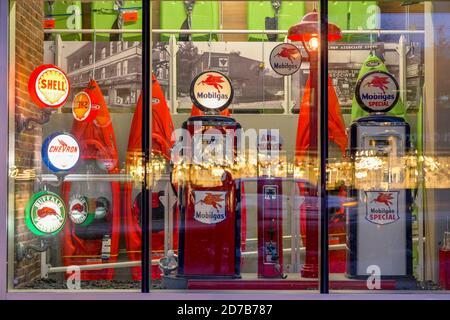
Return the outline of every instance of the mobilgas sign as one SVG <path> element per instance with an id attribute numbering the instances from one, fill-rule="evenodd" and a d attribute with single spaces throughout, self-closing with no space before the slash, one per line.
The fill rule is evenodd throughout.
<path id="1" fill-rule="evenodd" d="M 229 106 L 232 101 L 234 93 L 230 79 L 223 73 L 216 71 L 207 71 L 201 73 L 195 77 L 191 84 L 190 92 L 192 103 L 202 111 L 215 111 L 219 112 L 224 110 Z"/>
<path id="2" fill-rule="evenodd" d="M 293 74 L 297 72 L 300 68 L 302 61 L 302 57 L 299 48 L 292 44 L 287 43 L 283 43 L 276 46 L 272 51 L 270 55 L 270 63 L 273 70 L 277 73 L 283 76 L 288 76 Z"/>
<path id="3" fill-rule="evenodd" d="M 28 84 L 28 89 L 30 96 L 35 104 L 43 108 L 58 108 L 65 104 L 70 92 L 70 83 L 68 78 L 64 71 L 58 67 L 53 65 L 42 65 L 34 70 L 30 76 Z"/>
<path id="4" fill-rule="evenodd" d="M 70 198 L 69 205 L 69 217 L 72 222 L 77 225 L 86 226 L 90 224 L 95 218 L 95 212 L 91 213 L 89 211 L 88 199 L 84 196 L 79 194 L 75 194 Z"/>
<path id="5" fill-rule="evenodd" d="M 369 112 L 386 112 L 392 109 L 396 104 L 399 98 L 399 85 L 393 75 L 383 71 L 374 71 L 366 74 L 359 80 L 356 86 L 356 98 L 361 108 Z"/>
<path id="6" fill-rule="evenodd" d="M 41 152 L 43 161 L 51 171 L 56 172 L 64 171 L 68 171 L 75 167 L 80 157 L 80 148 L 78 143 L 75 138 L 71 135 L 67 133 L 61 132 L 56 132 L 47 137 L 43 143 Z"/>
<path id="7" fill-rule="evenodd" d="M 32 197 L 28 202 L 25 209 L 25 222 L 30 231 L 39 236 L 53 235 L 61 231 L 66 221 L 66 209 L 63 201 L 57 194 L 50 192 L 40 192 L 32 196 Z"/>
<path id="8" fill-rule="evenodd" d="M 398 191 L 366 191 L 366 220 L 374 224 L 384 225 L 396 222 L 400 219 L 398 209 Z"/>
<path id="9" fill-rule="evenodd" d="M 226 218 L 225 201 L 227 192 L 201 191 L 195 191 L 195 206 L 194 219 L 202 223 L 209 224 L 215 224 L 225 220 Z"/>

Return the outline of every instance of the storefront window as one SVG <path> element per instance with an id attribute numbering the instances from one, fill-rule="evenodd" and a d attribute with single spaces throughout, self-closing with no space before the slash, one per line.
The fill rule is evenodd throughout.
<path id="1" fill-rule="evenodd" d="M 448 16 L 450 5 L 445 2 L 389 1 L 328 1 L 327 21 L 319 1 L 151 1 L 151 28 L 142 31 L 144 19 L 143 1 L 58 1 L 10 0 L 10 50 L 16 82 L 10 84 L 14 97 L 9 116 L 8 285 L 9 291 L 75 290 L 112 290 L 143 291 L 149 278 L 152 290 L 164 294 L 177 290 L 196 290 L 311 293 L 328 292 L 443 291 L 450 289 L 450 205 L 448 201 L 448 96 L 447 89 Z M 151 42 L 151 56 L 145 55 L 148 35 Z"/>
<path id="2" fill-rule="evenodd" d="M 307 81 L 315 89 L 311 103 L 314 107 L 311 113 L 311 121 L 318 124 L 318 52 L 316 47 L 309 60 L 306 50 L 300 45 L 283 44 L 284 34 L 278 42 L 276 26 L 269 36 L 276 41 L 258 38 L 261 34 L 220 32 L 219 15 L 225 17 L 227 10 L 248 10 L 248 17 L 260 14 L 260 8 L 252 2 L 225 1 L 220 3 L 212 1 L 190 2 L 154 2 L 153 11 L 153 70 L 163 92 L 169 93 L 169 114 L 158 116 L 154 109 L 160 110 L 160 106 L 153 104 L 154 128 L 160 128 L 166 117 L 172 120 L 176 139 L 172 146 L 172 188 L 164 176 L 157 180 L 154 193 L 168 190 L 172 198 L 177 199 L 179 205 L 174 212 L 175 222 L 169 245 L 177 255 L 178 263 L 170 263 L 171 257 L 167 255 L 163 261 L 164 273 L 160 289 L 235 290 L 253 290 L 262 291 L 283 289 L 286 285 L 295 290 L 318 292 L 318 237 L 312 236 L 308 239 L 302 238 L 300 221 L 308 211 L 317 218 L 319 211 L 317 204 L 318 180 L 313 168 L 318 162 L 318 125 L 311 125 L 309 140 L 311 147 L 296 158 L 294 133 L 298 116 L 292 113 L 297 106 L 290 88 L 296 91 Z M 314 5 L 301 2 L 289 2 L 284 12 L 284 29 L 291 23 L 297 23 L 305 12 L 305 4 L 311 11 Z M 264 29 L 264 16 L 252 25 L 242 21 L 242 29 L 259 30 Z M 166 33 L 166 29 L 178 29 L 189 20 L 193 25 L 177 33 Z M 274 70 L 270 64 L 284 65 L 291 64 L 287 73 L 297 75 L 284 77 L 285 66 Z M 163 244 L 154 228 L 152 241 Z M 207 35 L 195 29 L 215 29 Z M 310 24 L 318 30 L 319 19 Z M 294 164 L 297 158 L 301 168 L 296 170 Z M 163 147 L 158 141 L 153 152 Z M 235 29 L 225 22 L 223 29 Z M 160 209 L 154 206 L 153 218 Z M 318 221 L 311 227 L 318 230 Z M 268 13 L 273 10 L 268 1 Z M 156 133 L 167 135 L 168 130 Z"/>
<path id="3" fill-rule="evenodd" d="M 447 3 L 426 1 L 421 3 L 401 1 L 330 2 L 329 10 L 348 12 L 346 16 L 329 16 L 338 23 L 349 26 L 349 31 L 343 31 L 343 40 L 329 46 L 329 67 L 330 77 L 328 113 L 329 120 L 328 195 L 329 203 L 343 198 L 341 210 L 330 211 L 329 239 L 330 290 L 449 290 L 448 245 L 447 172 L 447 144 L 445 140 L 447 129 L 440 119 L 446 118 L 443 86 L 447 78 L 440 71 L 446 68 L 445 48 L 448 36 L 446 32 L 449 7 Z M 340 130 L 335 121 L 339 105 L 348 138 L 344 148 L 335 148 L 339 143 Z M 336 269 L 338 259 L 344 252 L 345 247 L 346 259 L 340 271 Z M 347 172 L 343 177 L 339 172 Z"/>
<path id="4" fill-rule="evenodd" d="M 122 69 L 119 56 L 112 52 L 107 57 L 106 48 L 122 45 L 108 36 L 96 37 L 80 28 L 90 23 L 88 29 L 117 29 L 114 24 L 123 12 L 116 8 L 116 1 L 11 1 L 11 27 L 13 60 L 16 66 L 15 99 L 15 126 L 11 127 L 10 156 L 10 168 L 9 237 L 10 241 L 8 278 L 10 290 L 52 290 L 56 289 L 77 290 L 99 290 L 110 289 L 140 291 L 140 234 L 138 213 L 132 210 L 140 190 L 140 178 L 136 176 L 138 162 L 133 163 L 133 157 L 138 158 L 133 139 L 141 133 L 132 129 L 133 117 L 142 82 L 141 73 L 141 46 L 137 45 L 127 52 L 127 59 L 132 60 L 134 73 L 125 79 L 120 77 Z M 137 0 L 134 7 L 142 5 Z"/>

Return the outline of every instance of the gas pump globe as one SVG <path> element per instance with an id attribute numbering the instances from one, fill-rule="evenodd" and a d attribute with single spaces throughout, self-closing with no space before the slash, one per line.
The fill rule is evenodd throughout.
<path id="1" fill-rule="evenodd" d="M 288 39 L 292 41 L 301 41 L 305 49 L 310 56 L 317 54 L 320 45 L 319 32 L 320 34 L 319 25 L 319 19 L 317 11 L 313 11 L 313 12 L 306 14 L 301 21 L 297 24 L 289 28 L 288 33 Z M 341 30 L 338 26 L 332 23 L 328 23 L 328 41 L 331 42 L 339 40 L 342 38 Z"/>

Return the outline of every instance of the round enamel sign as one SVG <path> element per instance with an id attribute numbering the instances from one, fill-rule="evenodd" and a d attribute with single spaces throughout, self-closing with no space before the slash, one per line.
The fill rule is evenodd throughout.
<path id="1" fill-rule="evenodd" d="M 229 106 L 232 101 L 234 92 L 230 79 L 223 73 L 216 71 L 207 71 L 201 73 L 195 77 L 191 84 L 190 92 L 192 103 L 202 111 L 209 111 L 213 110 L 219 112 L 224 110 Z"/>
<path id="2" fill-rule="evenodd" d="M 382 71 L 372 71 L 363 76 L 358 82 L 356 86 L 356 93 L 355 93 L 357 101 L 363 109 L 369 112 L 386 112 L 392 109 L 399 99 L 399 86 L 394 76 L 389 73 Z"/>
<path id="3" fill-rule="evenodd" d="M 89 213 L 89 206 L 87 197 L 79 194 L 75 194 L 70 198 L 69 203 L 69 207 L 68 214 L 71 221 L 75 224 L 83 226 L 86 226 L 92 223 L 95 218 L 95 213 Z"/>
<path id="4" fill-rule="evenodd" d="M 25 223 L 32 233 L 39 236 L 54 235 L 61 231 L 67 219 L 65 206 L 63 201 L 56 193 L 44 191 L 45 192 L 40 192 L 32 196 L 32 197 L 28 202 L 25 209 Z"/>
<path id="5" fill-rule="evenodd" d="M 292 44 L 287 43 L 283 43 L 276 46 L 272 51 L 270 55 L 270 64 L 273 70 L 278 74 L 284 76 L 288 76 L 293 74 L 297 72 L 300 68 L 302 61 L 302 57 L 299 48 Z"/>
<path id="6" fill-rule="evenodd" d="M 65 104 L 70 92 L 70 83 L 68 78 L 64 71 L 55 65 L 42 65 L 34 70 L 30 76 L 28 84 L 28 89 L 30 96 L 35 104 L 43 108 L 58 108 Z"/>
<path id="7" fill-rule="evenodd" d="M 74 137 L 70 134 L 63 132 L 57 132 L 47 137 L 44 142 L 42 146 L 42 157 L 43 161 L 50 170 L 54 172 L 68 171 L 75 167 L 80 157 L 80 148 L 78 143 Z"/>
<path id="8" fill-rule="evenodd" d="M 93 106 L 90 97 L 86 92 L 82 91 L 75 95 L 72 105 L 72 113 L 76 121 L 92 121 L 96 117 L 99 107 L 97 106 Z"/>

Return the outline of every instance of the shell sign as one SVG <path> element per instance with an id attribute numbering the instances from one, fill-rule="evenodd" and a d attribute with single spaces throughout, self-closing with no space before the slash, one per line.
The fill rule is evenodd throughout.
<path id="1" fill-rule="evenodd" d="M 69 96 L 70 90 L 70 83 L 68 78 L 64 71 L 55 65 L 48 64 L 40 66 L 33 71 L 29 79 L 28 88 L 29 93 L 34 103 L 42 108 L 58 108 L 65 104 Z"/>

